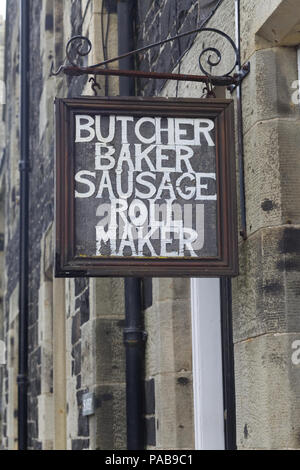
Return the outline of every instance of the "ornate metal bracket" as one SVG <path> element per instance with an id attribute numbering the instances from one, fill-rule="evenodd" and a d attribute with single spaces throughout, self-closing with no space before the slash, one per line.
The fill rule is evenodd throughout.
<path id="1" fill-rule="evenodd" d="M 130 76 L 138 78 L 164 79 L 182 81 L 192 81 L 206 83 L 207 90 L 211 90 L 211 86 L 226 86 L 230 89 L 235 89 L 249 73 L 251 67 L 243 67 L 235 73 L 232 73 L 239 67 L 239 50 L 232 38 L 222 31 L 212 28 L 198 28 L 191 31 L 180 34 L 135 50 L 111 59 L 106 60 L 94 65 L 86 67 L 77 62 L 79 60 L 89 55 L 92 49 L 92 43 L 87 37 L 81 36 L 75 36 L 68 41 L 66 48 L 66 60 L 64 64 L 59 67 L 57 71 L 54 71 L 54 65 L 52 62 L 50 76 L 57 76 L 62 72 L 68 75 L 74 76 L 85 75 L 95 75 Z M 216 34 L 222 37 L 228 42 L 233 51 L 234 55 L 233 65 L 227 72 L 221 75 L 215 75 L 211 73 L 214 68 L 220 65 L 223 59 L 222 52 L 215 47 L 204 47 L 199 56 L 199 66 L 203 75 L 197 75 L 138 71 L 132 70 L 108 69 L 106 65 L 123 59 L 126 57 L 142 53 L 148 50 L 176 40 L 189 35 L 197 33 L 207 33 Z M 208 72 L 207 68 L 211 69 Z"/>

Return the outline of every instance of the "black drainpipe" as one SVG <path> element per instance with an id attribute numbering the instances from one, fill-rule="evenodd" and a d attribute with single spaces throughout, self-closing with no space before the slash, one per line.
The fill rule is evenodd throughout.
<path id="1" fill-rule="evenodd" d="M 124 339 L 126 351 L 126 403 L 127 425 L 127 450 L 142 450 L 145 446 L 143 413 L 144 393 L 143 379 L 144 369 L 144 352 L 145 334 L 143 328 L 143 320 L 141 310 L 141 279 L 137 278 L 125 278 L 125 320 Z M 134 49 L 133 30 L 135 0 L 118 0 L 118 45 L 120 55 Z M 120 80 L 120 96 L 135 96 L 135 86 L 134 79 L 127 77 L 122 77 Z M 120 61 L 120 69 L 134 69 L 134 61 L 132 56 Z"/>
<path id="2" fill-rule="evenodd" d="M 127 426 L 127 450 L 143 450 L 145 445 L 144 442 L 144 422 L 143 417 L 144 389 L 143 385 L 144 363 L 144 353 L 145 333 L 143 330 L 143 322 L 141 312 L 141 279 L 137 278 L 125 278 L 125 320 L 124 339 L 126 350 L 126 404 Z"/>
<path id="3" fill-rule="evenodd" d="M 28 260 L 29 204 L 29 94 L 29 0 L 20 0 L 20 160 L 19 164 L 20 176 L 20 238 L 19 261 L 19 363 L 18 386 L 18 444 L 19 450 L 27 450 L 27 383 L 28 361 Z"/>

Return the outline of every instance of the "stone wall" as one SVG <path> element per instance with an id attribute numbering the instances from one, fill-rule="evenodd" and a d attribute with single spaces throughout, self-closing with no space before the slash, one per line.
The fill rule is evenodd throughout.
<path id="1" fill-rule="evenodd" d="M 29 302 L 28 443 L 30 449 L 51 449 L 126 448 L 125 428 L 124 367 L 124 354 L 121 348 L 124 310 L 122 298 L 115 297 L 115 288 L 122 289 L 121 281 L 113 282 L 109 290 L 104 282 L 75 279 L 58 281 L 53 279 L 54 241 L 54 195 L 55 185 L 54 170 L 55 166 L 54 139 L 54 96 L 79 96 L 83 93 L 92 94 L 86 78 L 71 79 L 50 77 L 51 61 L 58 67 L 64 59 L 64 47 L 70 37 L 82 33 L 97 40 L 100 34 L 95 25 L 100 24 L 100 14 L 108 15 L 101 1 L 59 0 L 42 2 L 31 0 L 30 19 L 30 166 L 29 289 Z M 18 116 L 19 108 L 18 41 L 19 13 L 17 0 L 8 0 L 6 66 L 7 86 L 6 127 L 7 131 L 6 156 L 4 171 L 6 175 L 5 248 L 6 272 L 4 334 L 7 349 L 6 365 L 3 369 L 3 434 L 2 447 L 7 448 L 17 448 L 17 394 L 16 379 L 18 371 L 17 337 L 18 311 L 18 290 L 19 180 L 18 170 L 19 148 Z M 85 391 L 96 392 L 96 414 L 88 418 L 82 416 L 82 397 Z M 116 55 L 116 15 L 111 15 L 111 21 L 109 53 Z M 105 297 L 114 303 L 114 311 L 102 309 Z M 90 62 L 99 61 L 99 49 L 95 49 Z M 103 367 L 115 353 L 115 358 L 111 368 L 107 365 L 103 376 Z M 98 341 L 99 337 L 107 340 L 107 347 Z M 112 81 L 109 86 L 112 93 L 117 81 Z"/>
<path id="2" fill-rule="evenodd" d="M 242 61 L 251 61 L 251 72 L 243 84 L 244 105 L 245 173 L 248 240 L 239 242 L 240 274 L 233 282 L 233 328 L 235 349 L 237 415 L 237 442 L 240 449 L 300 448 L 299 362 L 295 355 L 300 333 L 298 309 L 299 285 L 300 171 L 298 155 L 300 111 L 292 100 L 292 84 L 297 78 L 296 46 L 300 41 L 296 26 L 300 19 L 299 0 L 277 0 L 266 2 L 241 0 L 242 42 Z M 124 325 L 124 281 L 116 279 L 53 280 L 54 240 L 54 127 L 53 96 L 75 96 L 92 93 L 86 78 L 49 77 L 51 61 L 58 67 L 64 60 L 64 46 L 72 35 L 81 33 L 90 37 L 94 44 L 101 44 L 101 19 L 108 20 L 108 11 L 102 8 L 102 0 L 31 0 L 30 72 L 30 244 L 29 355 L 28 424 L 30 449 L 126 449 L 125 386 L 125 360 L 122 333 Z M 190 284 L 188 279 L 156 279 L 144 281 L 144 321 L 147 334 L 145 376 L 145 408 L 146 438 L 148 449 L 190 449 L 194 446 Z M 5 194 L 5 258 L 3 332 L 5 343 L 5 365 L 2 369 L 2 448 L 16 448 L 17 442 L 18 296 L 19 184 L 19 58 L 18 54 L 19 26 L 18 0 L 8 0 L 6 66 L 7 87 L 6 126 L 6 151 L 2 176 L 1 194 Z M 234 35 L 234 1 L 185 0 L 141 1 L 137 3 L 136 46 L 139 47 L 200 25 L 220 5 L 207 24 Z M 139 69 L 199 74 L 199 52 L 209 40 L 222 49 L 224 44 L 208 35 L 206 40 L 199 34 L 151 50 L 136 60 Z M 142 80 L 138 85 L 138 94 L 147 96 L 200 97 L 204 91 L 202 84 Z M 108 56 L 117 56 L 117 19 L 114 8 L 110 13 Z M 95 414 L 89 417 L 82 416 L 82 397 L 85 392 L 95 393 Z M 100 78 L 101 93 L 118 94 L 118 81 Z M 89 59 L 91 65 L 104 57 L 103 49 L 97 46 Z M 225 68 L 231 64 L 232 56 L 224 55 Z M 229 98 L 230 94 L 223 89 L 217 92 Z"/>
<path id="3" fill-rule="evenodd" d="M 300 212 L 299 185 L 300 172 L 299 147 L 300 109 L 292 100 L 292 83 L 298 79 L 296 48 L 300 41 L 300 36 L 294 34 L 293 27 L 300 19 L 300 2 L 275 2 L 272 10 L 261 11 L 257 1 L 250 6 L 243 1 L 244 14 L 242 18 L 243 38 L 242 46 L 244 59 L 251 62 L 252 71 L 244 85 L 244 116 L 245 172 L 248 240 L 240 246 L 240 276 L 233 283 L 234 340 L 235 344 L 237 395 L 237 440 L 239 448 L 300 449 L 299 396 L 300 383 L 299 366 L 292 361 L 293 345 L 300 333 L 300 322 L 298 312 L 299 274 L 299 216 Z M 273 42 L 268 35 L 268 28 L 272 28 L 274 36 L 284 34 Z"/>
<path id="4" fill-rule="evenodd" d="M 236 385 L 237 444 L 239 449 L 299 449 L 299 361 L 292 360 L 299 337 L 298 293 L 299 287 L 299 187 L 300 171 L 298 155 L 299 143 L 299 105 L 292 102 L 292 85 L 297 78 L 296 46 L 300 41 L 295 27 L 300 17 L 299 3 L 282 1 L 266 2 L 241 0 L 241 50 L 243 62 L 250 59 L 251 73 L 243 83 L 243 117 L 245 152 L 244 156 L 245 172 L 247 224 L 248 238 L 239 242 L 240 275 L 232 281 L 234 350 Z M 234 25 L 234 2 L 225 0 L 207 26 L 218 28 L 233 36 Z M 182 60 L 180 69 L 184 73 L 196 73 L 198 56 L 202 40 L 200 35 Z M 168 83 L 163 90 L 163 96 L 199 96 L 199 84 L 180 84 L 176 91 L 176 84 Z M 230 65 L 230 57 L 225 55 L 224 70 Z M 214 45 L 221 45 L 216 37 Z M 234 97 L 227 92 L 227 98 Z"/>
<path id="5" fill-rule="evenodd" d="M 190 279 L 153 279 L 151 306 L 145 309 L 145 326 L 148 336 L 146 348 L 145 382 L 146 398 L 146 438 L 148 449 L 185 449 L 194 447 L 193 394 L 191 328 Z M 205 21 L 220 2 L 216 1 L 208 2 L 195 0 L 177 1 L 165 0 L 161 2 L 138 1 L 136 48 L 141 47 L 196 28 Z M 181 69 L 181 59 L 194 42 L 196 36 L 192 35 L 152 49 L 140 55 L 137 65 L 140 70 L 164 72 L 172 72 L 177 63 L 179 73 Z M 138 93 L 145 96 L 160 95 L 165 84 L 163 80 L 150 80 L 144 79 L 137 85 Z M 178 87 L 174 81 L 173 88 L 178 96 Z"/>
<path id="6" fill-rule="evenodd" d="M 91 90 L 86 78 L 54 78 L 49 76 L 51 60 L 57 68 L 64 59 L 64 46 L 70 37 L 79 34 L 87 35 L 94 43 L 101 44 L 101 17 L 107 25 L 108 13 L 100 1 L 60 0 L 40 2 L 31 0 L 30 104 L 31 108 L 30 135 L 31 170 L 30 175 L 30 252 L 29 383 L 28 417 L 29 421 L 29 449 L 67 448 L 72 449 L 126 449 L 125 384 L 125 360 L 122 333 L 124 325 L 124 288 L 122 279 L 53 280 L 54 238 L 54 130 L 53 97 L 90 94 Z M 145 391 L 145 429 L 148 448 L 193 448 L 193 417 L 192 372 L 189 280 L 158 280 L 144 282 L 145 327 L 148 333 L 146 350 Z M 6 126 L 10 136 L 7 145 L 6 169 L 8 194 L 6 201 L 6 268 L 7 272 L 5 321 L 8 365 L 4 370 L 4 404 L 3 447 L 16 447 L 16 407 L 18 287 L 18 261 L 15 253 L 18 240 L 18 158 L 18 6 L 17 0 L 9 0 L 6 61 L 8 77 L 16 74 L 17 80 L 9 80 Z M 170 35 L 193 28 L 199 23 L 199 1 L 190 1 L 171 3 L 138 2 L 137 31 L 137 46 Z M 194 38 L 189 37 L 173 44 L 171 50 L 164 46 L 152 60 L 157 70 L 168 71 L 192 43 Z M 108 57 L 117 55 L 117 20 L 114 8 L 110 13 L 109 25 Z M 94 392 L 96 413 L 89 417 L 82 417 L 82 397 L 85 392 Z M 163 83 L 143 81 L 143 94 L 155 94 Z M 88 60 L 93 64 L 103 59 L 103 50 L 98 46 Z M 111 78 L 108 82 L 108 94 L 118 94 L 118 81 Z M 105 80 L 97 78 L 103 95 L 106 90 Z"/>
<path id="7" fill-rule="evenodd" d="M 18 259 L 14 255 L 18 242 L 18 185 L 19 179 L 17 167 L 17 158 L 19 146 L 17 139 L 19 125 L 18 120 L 19 87 L 18 66 L 18 53 L 14 48 L 5 51 L 6 71 L 6 78 L 10 72 L 14 75 L 15 79 L 6 82 L 7 100 L 11 100 L 12 105 L 6 108 L 5 119 L 6 125 L 10 130 L 9 137 L 6 132 L 6 148 L 4 165 L 5 178 L 2 178 L 3 192 L 5 195 L 5 258 L 6 272 L 3 280 L 4 288 L 4 301 L 3 332 L 6 345 L 5 366 L 2 370 L 3 381 L 2 386 L 2 447 L 16 448 L 16 422 L 15 415 L 17 407 L 17 392 L 15 383 L 17 372 L 16 368 L 17 358 L 17 324 L 16 319 L 18 312 L 18 289 L 17 285 L 18 275 Z M 18 38 L 18 16 L 17 1 L 10 5 L 7 16 L 6 38 L 16 49 Z"/>
<path id="8" fill-rule="evenodd" d="M 219 4 L 221 0 L 179 0 L 175 1 L 169 0 L 158 1 L 144 0 L 139 0 L 137 9 L 136 48 L 139 48 L 200 27 Z M 187 50 L 194 43 L 195 35 L 190 35 L 175 41 L 164 44 L 151 49 L 145 53 L 141 53 L 137 58 L 137 67 L 141 70 L 145 71 L 166 72 L 171 72 L 174 67 Z M 138 94 L 149 96 L 153 96 L 159 93 L 164 83 L 164 80 L 148 80 L 146 79 L 141 81 L 138 87 Z"/>

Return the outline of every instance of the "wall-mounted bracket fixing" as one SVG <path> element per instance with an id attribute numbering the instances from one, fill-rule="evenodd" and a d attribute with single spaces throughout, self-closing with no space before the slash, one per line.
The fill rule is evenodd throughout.
<path id="1" fill-rule="evenodd" d="M 53 62 L 51 68 L 50 75 L 54 76 L 58 75 L 62 72 L 68 75 L 74 76 L 85 75 L 128 76 L 136 78 L 163 79 L 168 80 L 202 82 L 209 86 L 225 86 L 231 89 L 235 89 L 249 73 L 249 69 L 247 64 L 237 72 L 233 74 L 239 63 L 239 50 L 232 38 L 222 31 L 214 28 L 198 28 L 191 31 L 180 34 L 135 50 L 90 66 L 83 66 L 80 62 L 84 57 L 88 56 L 92 49 L 92 43 L 87 37 L 81 36 L 74 36 L 68 42 L 66 48 L 66 62 L 55 71 Z M 216 75 L 212 73 L 215 67 L 219 66 L 223 60 L 222 52 L 215 47 L 204 47 L 199 56 L 199 65 L 202 75 L 198 75 L 175 73 L 168 73 L 133 70 L 111 69 L 106 68 L 109 63 L 119 61 L 129 56 L 134 55 L 141 54 L 148 50 L 196 33 L 207 33 L 211 41 L 214 35 L 219 35 L 229 43 L 234 55 L 233 65 L 227 72 L 221 75 Z M 209 66 L 210 71 L 206 70 Z"/>

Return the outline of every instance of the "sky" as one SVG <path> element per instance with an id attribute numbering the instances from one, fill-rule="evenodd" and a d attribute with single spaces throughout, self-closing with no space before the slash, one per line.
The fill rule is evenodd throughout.
<path id="1" fill-rule="evenodd" d="M 1 14 L 4 18 L 5 17 L 6 7 L 6 0 L 0 0 L 0 16 Z"/>

